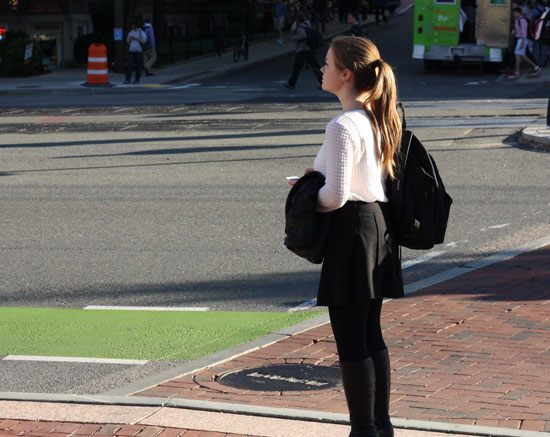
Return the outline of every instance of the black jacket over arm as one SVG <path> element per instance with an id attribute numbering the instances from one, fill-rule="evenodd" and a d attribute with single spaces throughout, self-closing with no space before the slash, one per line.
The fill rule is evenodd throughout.
<path id="1" fill-rule="evenodd" d="M 318 264 L 322 262 L 324 257 L 325 241 L 330 227 L 331 213 L 321 213 L 316 211 L 317 198 L 319 190 L 325 183 L 325 177 L 320 173 L 315 171 L 305 175 L 297 181 L 288 194 L 285 207 L 285 216 L 286 220 L 285 229 L 286 236 L 284 243 L 287 248 L 302 257 L 313 263 Z"/>

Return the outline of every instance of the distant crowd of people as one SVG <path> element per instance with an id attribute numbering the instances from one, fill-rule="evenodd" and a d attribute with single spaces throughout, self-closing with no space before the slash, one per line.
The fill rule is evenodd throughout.
<path id="1" fill-rule="evenodd" d="M 512 48 L 507 64 L 503 71 L 508 74 L 509 79 L 518 79 L 521 75 L 521 65 L 524 63 L 528 64 L 531 68 L 527 74 L 529 76 L 535 76 L 539 74 L 542 67 L 548 63 L 550 52 L 550 8 L 545 0 L 514 0 L 512 4 L 513 22 L 510 48 Z M 545 27 L 545 18 L 547 14 L 548 25 Z M 537 30 L 537 22 L 542 19 L 542 21 Z"/>
<path id="2" fill-rule="evenodd" d="M 365 36 L 365 31 L 359 20 L 366 20 L 368 13 L 375 14 L 376 23 L 387 23 L 387 0 L 274 0 L 264 2 L 262 26 L 264 37 L 273 32 L 275 36 L 275 41 L 281 45 L 284 41 L 284 35 L 287 30 L 291 39 L 296 45 L 296 57 L 291 77 L 287 83 L 287 87 L 292 89 L 302 68 L 307 63 L 320 81 L 320 70 L 313 51 L 305 42 L 307 35 L 307 28 L 314 28 L 321 34 L 325 32 L 327 23 L 332 20 L 336 19 L 342 24 L 346 23 L 350 25 L 350 34 L 358 36 Z M 148 75 L 153 75 L 152 68 L 157 59 L 155 33 L 148 18 L 142 26 L 134 22 L 126 40 L 129 46 L 126 76 L 125 84 L 131 83 L 132 76 L 135 72 L 134 85 L 140 82 L 142 69 Z M 225 50 L 225 38 L 229 28 L 227 17 L 225 13 L 220 7 L 211 13 L 209 29 L 217 56 L 221 57 Z"/>

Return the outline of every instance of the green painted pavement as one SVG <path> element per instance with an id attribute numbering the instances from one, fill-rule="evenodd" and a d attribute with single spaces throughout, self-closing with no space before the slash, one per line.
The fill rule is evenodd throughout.
<path id="1" fill-rule="evenodd" d="M 0 307 L 0 355 L 28 355 L 151 360 L 189 360 L 199 358 L 248 341 L 321 314 L 320 312 L 294 313 L 259 312 L 227 312 L 213 311 L 209 312 L 123 311 Z"/>

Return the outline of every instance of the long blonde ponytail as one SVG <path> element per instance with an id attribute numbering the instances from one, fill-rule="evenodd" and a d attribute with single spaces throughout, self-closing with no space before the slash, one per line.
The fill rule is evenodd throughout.
<path id="1" fill-rule="evenodd" d="M 369 40 L 365 38 L 352 36 L 336 37 L 332 42 L 331 47 L 333 51 L 336 63 L 340 68 L 350 70 L 355 76 L 355 85 L 359 91 L 365 92 L 368 96 L 364 103 L 365 111 L 371 120 L 376 138 L 380 138 L 380 162 L 383 168 L 391 179 L 395 178 L 396 155 L 400 147 L 402 131 L 401 121 L 397 109 L 397 90 L 395 77 L 391 66 L 382 60 L 376 46 Z"/>

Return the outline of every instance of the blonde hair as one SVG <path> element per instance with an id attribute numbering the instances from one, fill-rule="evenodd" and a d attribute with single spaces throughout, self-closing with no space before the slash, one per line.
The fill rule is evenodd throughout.
<path id="1" fill-rule="evenodd" d="M 371 41 L 363 37 L 349 36 L 342 36 L 333 39 L 331 44 L 336 66 L 341 69 L 347 69 L 353 73 L 355 87 L 362 92 L 367 92 L 368 96 L 364 103 L 365 111 L 371 120 L 376 138 L 380 138 L 380 163 L 391 179 L 395 178 L 396 157 L 400 147 L 402 132 L 401 120 L 397 111 L 397 90 L 395 78 L 391 66 L 381 59 L 378 49 Z"/>

